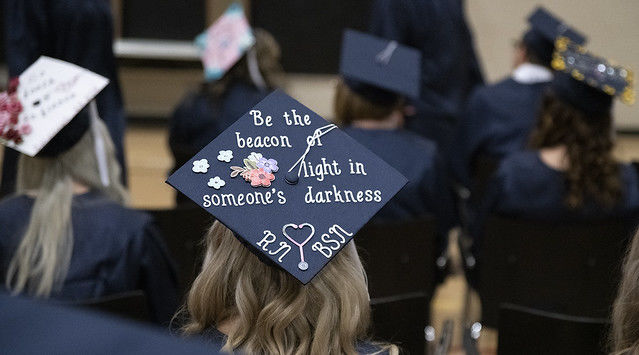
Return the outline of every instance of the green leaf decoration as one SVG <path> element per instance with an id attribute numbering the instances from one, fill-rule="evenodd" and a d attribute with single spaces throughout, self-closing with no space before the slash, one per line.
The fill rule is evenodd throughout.
<path id="1" fill-rule="evenodd" d="M 250 169 L 257 169 L 257 166 L 255 162 L 249 159 L 244 159 L 244 163 L 247 168 Z"/>

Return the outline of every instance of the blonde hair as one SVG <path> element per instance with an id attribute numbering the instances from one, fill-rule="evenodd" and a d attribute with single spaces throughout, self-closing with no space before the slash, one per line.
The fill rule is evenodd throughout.
<path id="1" fill-rule="evenodd" d="M 365 337 L 369 324 L 370 310 L 366 275 L 352 240 L 309 284 L 304 285 L 283 270 L 265 264 L 237 239 L 232 232 L 219 222 L 215 222 L 207 235 L 207 252 L 201 272 L 194 282 L 187 299 L 186 310 L 190 319 L 183 329 L 187 334 L 197 334 L 223 322 L 233 322 L 223 351 L 231 352 L 236 349 L 252 354 L 356 354 L 356 342 Z M 393 345 L 379 346 L 395 355 L 398 349 Z"/>
<path id="2" fill-rule="evenodd" d="M 624 353 L 639 353 L 639 231 L 635 234 L 624 260 L 620 285 L 617 296 L 613 304 L 612 319 L 612 330 L 610 336 L 613 352 L 621 354 Z"/>
<path id="3" fill-rule="evenodd" d="M 334 106 L 335 122 L 342 126 L 348 126 L 358 119 L 369 119 L 382 120 L 388 117 L 394 111 L 400 109 L 402 105 L 402 100 L 398 100 L 394 103 L 389 105 L 384 105 L 372 102 L 350 89 L 343 79 L 340 79 L 337 84 L 334 102 Z"/>
<path id="4" fill-rule="evenodd" d="M 113 200 L 123 204 L 127 199 L 127 192 L 120 180 L 121 169 L 115 157 L 114 145 L 102 120 L 97 120 L 97 131 L 104 139 L 110 182 L 109 187 L 104 187 L 101 182 L 94 147 L 94 137 L 90 128 L 78 143 L 69 150 L 53 158 L 34 158 L 22 155 L 19 162 L 17 180 L 17 192 L 23 194 L 34 190 L 37 194 L 26 231 L 10 263 L 6 277 L 6 287 L 17 293 L 25 292 L 36 297 L 47 297 L 62 287 L 68 270 L 73 248 L 73 234 L 71 222 L 71 211 L 74 181 L 80 182 L 92 189 L 99 190 Z"/>

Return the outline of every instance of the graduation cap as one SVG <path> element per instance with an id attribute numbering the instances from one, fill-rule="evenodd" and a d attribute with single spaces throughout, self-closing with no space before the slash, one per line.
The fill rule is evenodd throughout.
<path id="1" fill-rule="evenodd" d="M 65 152 L 76 144 L 91 126 L 90 115 L 77 115 L 108 84 L 109 80 L 99 75 L 73 64 L 49 57 L 42 56 L 17 78 L 12 80 L 7 91 L 0 93 L 0 143 L 29 156 L 39 156 L 50 157 Z M 97 109 L 93 101 L 91 108 L 97 118 Z"/>
<path id="2" fill-rule="evenodd" d="M 406 184 L 407 180 L 397 171 L 332 124 L 278 89 L 255 106 L 168 178 L 168 183 L 204 208 L 232 231 L 250 249 L 263 260 L 281 267 L 304 284 L 308 283 L 352 238 L 358 230 Z"/>
<path id="3" fill-rule="evenodd" d="M 415 99 L 419 98 L 420 88 L 421 53 L 416 49 L 399 44 L 395 41 L 391 41 L 353 30 L 348 29 L 344 31 L 341 53 L 340 72 L 345 82 L 352 90 L 373 102 L 385 104 L 392 103 L 400 96 L 404 96 Z"/>
<path id="4" fill-rule="evenodd" d="M 523 41 L 529 49 L 535 53 L 544 63 L 550 63 L 554 49 L 554 43 L 557 38 L 561 36 L 566 37 L 578 44 L 585 44 L 587 38 L 542 7 L 539 7 L 529 16 L 528 21 L 530 25 L 530 29 L 524 34 Z"/>
<path id="5" fill-rule="evenodd" d="M 201 48 L 201 58 L 205 72 L 205 79 L 208 81 L 213 81 L 220 78 L 235 64 L 241 59 L 244 55 L 255 43 L 255 38 L 241 5 L 237 3 L 232 3 L 221 17 L 203 33 L 196 37 L 195 42 L 197 46 Z"/>
<path id="6" fill-rule="evenodd" d="M 618 96 L 623 103 L 630 105 L 635 101 L 633 72 L 626 68 L 611 63 L 604 58 L 595 55 L 587 51 L 584 47 L 572 42 L 567 37 L 559 37 L 556 42 L 556 50 L 553 56 L 552 67 L 561 73 L 556 75 L 551 86 L 554 93 L 575 107 L 587 113 L 596 115 L 608 113 L 611 109 L 613 97 Z"/>

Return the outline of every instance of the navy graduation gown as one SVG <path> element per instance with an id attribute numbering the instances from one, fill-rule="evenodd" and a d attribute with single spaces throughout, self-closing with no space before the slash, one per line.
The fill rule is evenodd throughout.
<path id="1" fill-rule="evenodd" d="M 454 125 L 464 107 L 468 96 L 473 87 L 484 82 L 474 50 L 472 35 L 465 21 L 463 2 L 459 0 L 375 0 L 372 10 L 370 29 L 373 34 L 417 48 L 422 53 L 421 83 L 421 100 L 413 103 L 417 109 L 417 114 L 407 119 L 407 128 L 433 140 L 440 144 L 445 143 L 451 138 Z"/>
<path id="2" fill-rule="evenodd" d="M 453 195 L 447 186 L 446 168 L 435 143 L 431 141 L 406 130 L 369 130 L 350 127 L 346 127 L 343 131 L 372 151 L 400 172 L 409 180 L 406 186 L 397 194 L 377 213 L 373 219 L 378 221 L 389 220 L 410 220 L 425 215 L 431 215 L 436 218 L 440 235 L 445 241 L 447 233 L 455 224 L 455 209 Z"/>
<path id="3" fill-rule="evenodd" d="M 636 170 L 629 164 L 620 165 L 623 190 L 622 200 L 612 208 L 605 208 L 593 202 L 587 203 L 582 208 L 575 210 L 569 208 L 564 204 L 565 190 L 565 180 L 563 172 L 552 169 L 542 162 L 538 151 L 525 151 L 515 153 L 503 160 L 497 172 L 490 182 L 483 200 L 479 209 L 473 230 L 473 237 L 481 239 L 485 222 L 491 214 L 501 215 L 535 220 L 556 221 L 578 221 L 588 219 L 601 219 L 610 217 L 637 218 L 639 210 L 639 180 Z"/>
<path id="4" fill-rule="evenodd" d="M 150 215 L 128 209 L 104 197 L 99 192 L 90 192 L 86 194 L 74 196 L 72 204 L 73 251 L 67 276 L 61 289 L 50 296 L 54 299 L 69 301 L 84 300 L 137 289 L 145 290 L 151 309 L 151 314 L 157 323 L 168 324 L 177 307 L 177 277 L 168 253 L 153 224 Z M 22 194 L 0 201 L 0 273 L 0 279 L 4 285 L 9 264 L 23 237 L 29 222 L 34 199 Z"/>
<path id="5" fill-rule="evenodd" d="M 196 93 L 190 93 L 183 99 L 174 112 L 170 120 L 169 133 L 169 145 L 173 155 L 175 163 L 173 171 L 180 167 L 244 114 L 268 95 L 270 91 L 257 89 L 254 85 L 238 81 L 229 85 L 228 89 L 219 99 L 214 101 L 204 89 Z M 187 198 L 178 193 L 178 203 Z"/>
<path id="6" fill-rule="evenodd" d="M 125 127 L 125 116 L 116 68 L 116 62 L 113 52 L 113 26 L 109 0 L 5 0 L 4 6 L 7 63 L 10 77 L 18 76 L 42 55 L 53 57 L 76 64 L 110 79 L 110 83 L 96 98 L 99 114 L 107 126 L 116 148 L 117 157 L 123 169 L 123 180 L 126 181 L 123 147 L 123 138 Z M 7 194 L 15 190 L 16 157 L 19 153 L 5 148 L 6 159 L 3 163 L 2 192 Z M 88 114 L 86 110 L 79 114 Z"/>
<path id="7" fill-rule="evenodd" d="M 469 188 L 474 175 L 474 166 L 478 163 L 477 159 L 486 158 L 497 163 L 508 154 L 526 149 L 529 135 L 535 123 L 543 94 L 548 86 L 549 82 L 526 84 L 517 82 L 510 77 L 495 84 L 477 87 L 473 92 L 468 102 L 467 108 L 462 117 L 455 136 L 455 148 L 450 150 L 450 158 L 455 179 Z"/>

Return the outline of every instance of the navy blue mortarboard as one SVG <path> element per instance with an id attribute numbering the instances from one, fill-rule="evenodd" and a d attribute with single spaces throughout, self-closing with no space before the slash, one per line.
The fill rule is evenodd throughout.
<path id="1" fill-rule="evenodd" d="M 585 48 L 572 42 L 567 37 L 559 37 L 556 42 L 556 50 L 553 56 L 552 67 L 562 73 L 556 74 L 551 87 L 555 94 L 573 106 L 589 114 L 599 115 L 609 113 L 612 105 L 612 98 L 617 95 L 624 104 L 633 104 L 635 99 L 633 88 L 633 72 L 626 68 L 612 64 L 606 59 L 587 52 Z"/>
<path id="2" fill-rule="evenodd" d="M 376 214 L 407 182 L 401 174 L 339 129 L 300 103 L 278 90 L 268 96 L 217 137 L 170 177 L 167 182 L 204 208 L 235 233 L 238 238 L 262 259 L 266 258 L 306 284 L 329 262 L 366 222 Z"/>
<path id="3" fill-rule="evenodd" d="M 568 38 L 572 41 L 579 44 L 584 44 L 586 40 L 585 36 L 581 34 L 545 9 L 539 6 L 529 17 L 528 21 L 530 25 L 530 29 L 524 34 L 523 41 L 528 49 L 535 53 L 544 63 L 550 63 L 554 49 L 554 42 L 560 35 Z"/>
<path id="4" fill-rule="evenodd" d="M 373 102 L 384 104 L 394 103 L 399 95 L 413 98 L 419 98 L 420 88 L 421 53 L 416 49 L 401 45 L 395 41 L 391 41 L 353 30 L 346 29 L 343 36 L 340 65 L 340 73 L 344 78 L 346 83 L 352 90 Z"/>

